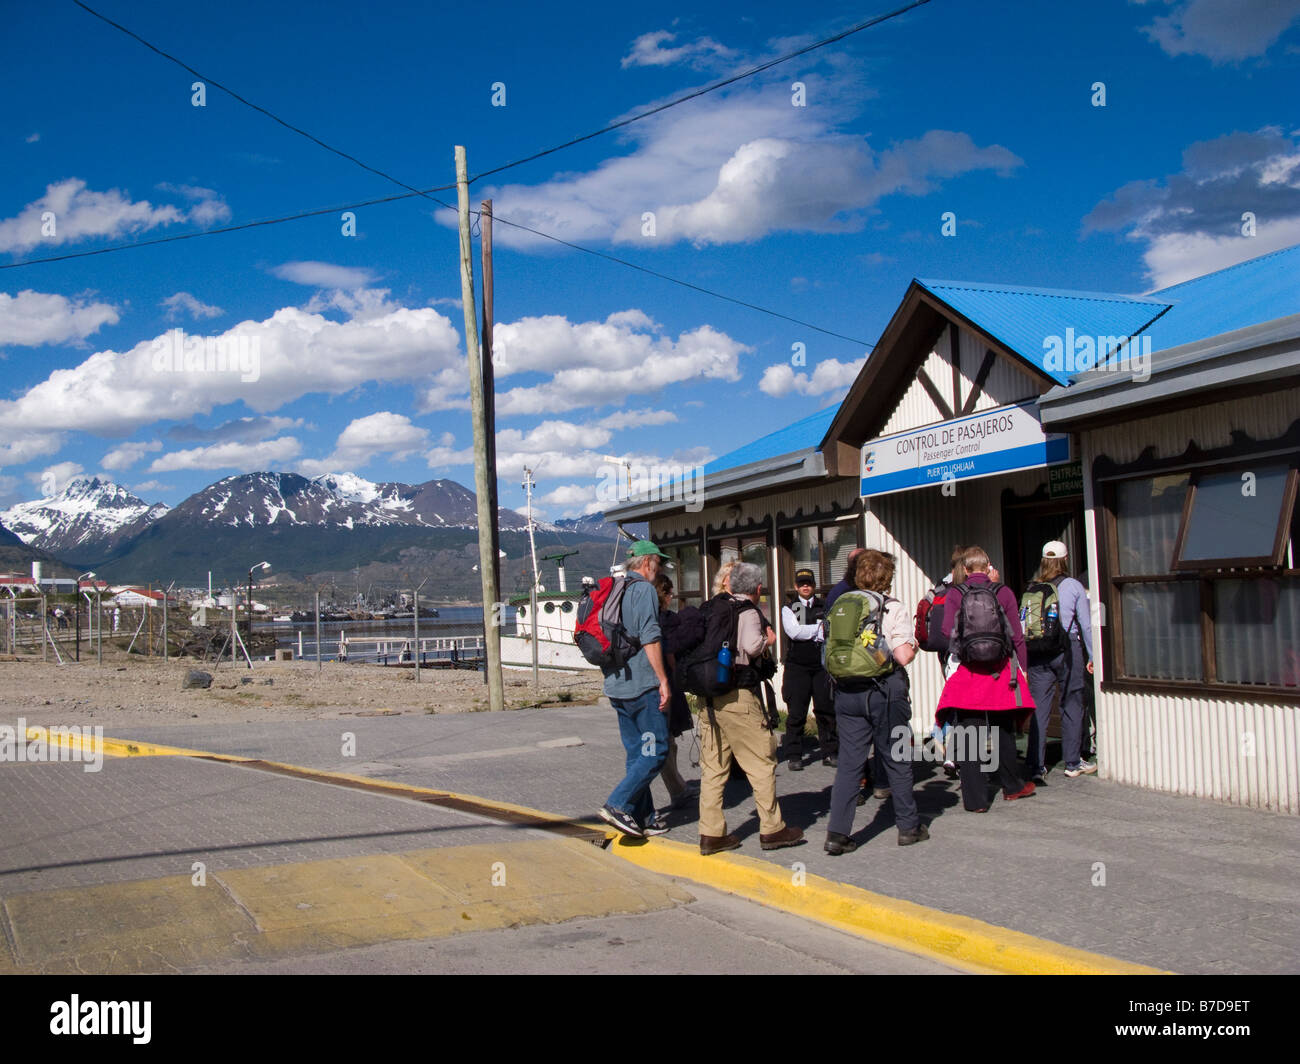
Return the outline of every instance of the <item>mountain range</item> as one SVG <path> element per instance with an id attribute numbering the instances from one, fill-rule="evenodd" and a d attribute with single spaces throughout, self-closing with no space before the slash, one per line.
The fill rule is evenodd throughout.
<path id="1" fill-rule="evenodd" d="M 174 580 L 198 584 L 209 569 L 223 583 L 259 560 L 269 560 L 279 576 L 305 578 L 382 562 L 390 566 L 417 567 L 441 552 L 463 553 L 464 546 L 477 542 L 476 495 L 455 481 L 441 479 L 413 485 L 396 482 L 373 482 L 346 471 L 309 478 L 290 472 L 261 472 L 227 477 L 191 495 L 175 507 L 148 503 L 123 487 L 99 477 L 75 477 L 55 496 L 17 504 L 0 513 L 0 531 L 7 529 L 29 549 L 114 580 Z M 551 542 L 612 540 L 617 531 L 599 516 L 551 522 L 536 520 L 533 528 Z M 526 550 L 527 517 L 500 507 L 499 522 L 503 547 L 511 554 Z"/>

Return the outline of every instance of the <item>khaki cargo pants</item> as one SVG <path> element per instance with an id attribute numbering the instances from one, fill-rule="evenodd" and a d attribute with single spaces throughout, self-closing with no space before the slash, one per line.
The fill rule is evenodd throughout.
<path id="1" fill-rule="evenodd" d="M 785 827 L 775 795 L 775 780 L 777 736 L 766 729 L 759 696 L 752 690 L 740 689 L 714 698 L 714 716 L 718 728 L 713 727 L 703 698 L 687 695 L 696 719 L 696 731 L 700 745 L 699 833 L 703 836 L 720 837 L 727 834 L 722 792 L 730 775 L 733 757 L 747 777 L 753 790 L 762 835 L 775 834 Z"/>

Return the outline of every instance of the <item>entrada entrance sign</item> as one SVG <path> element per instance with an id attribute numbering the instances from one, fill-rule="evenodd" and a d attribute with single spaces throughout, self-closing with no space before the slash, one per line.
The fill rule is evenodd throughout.
<path id="1" fill-rule="evenodd" d="M 1040 424 L 1036 402 L 1028 402 L 980 412 L 923 428 L 871 440 L 862 446 L 861 495 L 872 496 L 955 480 L 968 479 L 1070 461 L 1069 436 L 1062 434 L 1046 434 Z"/>

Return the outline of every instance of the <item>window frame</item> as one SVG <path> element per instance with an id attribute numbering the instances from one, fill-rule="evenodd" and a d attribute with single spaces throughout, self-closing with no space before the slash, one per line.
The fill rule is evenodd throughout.
<path id="1" fill-rule="evenodd" d="M 1205 476 L 1250 471 L 1263 465 L 1287 465 L 1286 456 L 1280 461 L 1263 459 L 1245 460 L 1189 470 L 1190 480 L 1171 561 L 1171 572 L 1214 570 L 1233 568 L 1279 567 L 1283 564 L 1294 512 L 1297 490 L 1297 480 L 1300 475 L 1295 456 L 1291 456 L 1277 521 L 1272 549 L 1268 555 L 1249 557 L 1228 557 L 1205 559 L 1184 559 L 1182 555 L 1189 529 L 1199 484 Z"/>
<path id="2" fill-rule="evenodd" d="M 1300 477 L 1300 426 L 1298 422 L 1283 439 L 1255 444 L 1260 450 L 1243 460 L 1240 445 L 1206 453 L 1192 446 L 1182 456 L 1161 460 L 1142 459 L 1122 466 L 1104 457 L 1095 460 L 1092 474 L 1097 511 L 1098 562 L 1104 618 L 1110 634 L 1103 638 L 1104 679 L 1101 690 L 1215 699 L 1228 698 L 1300 705 L 1300 686 L 1275 686 L 1221 682 L 1217 677 L 1215 585 L 1220 581 L 1300 579 L 1297 497 L 1297 484 Z M 1272 556 L 1264 563 L 1254 559 L 1217 559 L 1207 564 L 1179 564 L 1195 483 L 1203 475 L 1256 468 L 1264 464 L 1290 466 L 1279 522 L 1279 531 Z M 1152 679 L 1126 674 L 1122 588 L 1143 583 L 1187 583 L 1197 586 L 1200 632 L 1200 677 L 1192 680 Z M 1117 504 L 1120 483 L 1187 473 L 1191 478 L 1169 567 L 1164 573 L 1120 574 Z"/>

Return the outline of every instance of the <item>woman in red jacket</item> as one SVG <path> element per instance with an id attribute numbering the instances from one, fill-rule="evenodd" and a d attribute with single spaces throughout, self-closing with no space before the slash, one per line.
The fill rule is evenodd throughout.
<path id="1" fill-rule="evenodd" d="M 1013 592 L 999 581 L 986 552 L 976 545 L 966 549 L 963 561 L 968 576 L 962 585 L 951 588 L 945 601 L 943 632 L 960 663 L 945 684 L 936 713 L 936 725 L 952 722 L 964 807 L 971 812 L 987 812 L 990 803 L 986 772 L 995 773 L 1006 801 L 1032 796 L 1036 785 L 1022 780 L 1016 770 L 1015 734 L 1035 711 L 1026 676 L 1027 652 L 1019 618 L 1019 605 Z M 971 609 L 960 622 L 965 588 L 994 587 L 1001 615 L 998 636 L 1004 645 L 998 660 L 979 662 L 973 649 L 968 654 L 966 640 L 953 637 L 972 634 L 976 600 L 972 598 Z M 991 731 L 993 764 L 986 770 L 985 739 Z"/>

